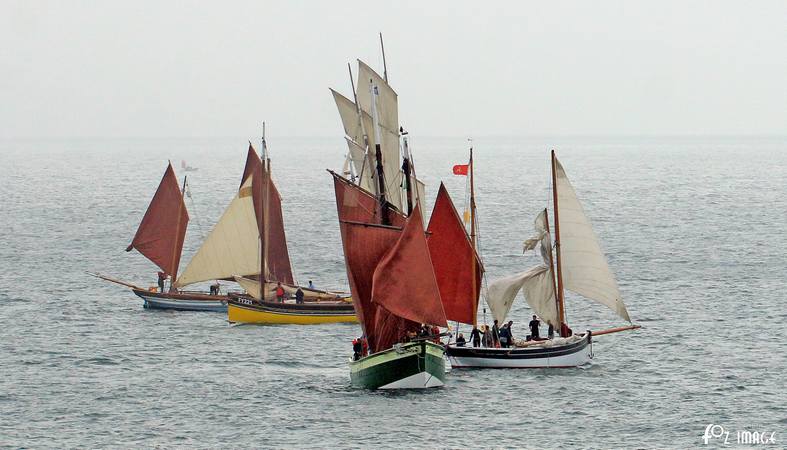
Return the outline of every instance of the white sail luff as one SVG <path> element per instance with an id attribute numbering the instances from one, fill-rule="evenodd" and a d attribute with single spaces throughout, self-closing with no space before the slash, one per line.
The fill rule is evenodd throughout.
<path id="1" fill-rule="evenodd" d="M 557 191 L 560 234 L 560 250 L 562 277 L 564 288 L 607 306 L 625 320 L 630 321 L 625 305 L 622 300 L 616 280 L 610 269 L 591 224 L 561 164 L 555 157 L 556 191 Z"/>
<path id="2" fill-rule="evenodd" d="M 176 288 L 199 282 L 218 279 L 229 278 L 236 274 L 248 275 L 259 274 L 260 270 L 259 257 L 259 235 L 251 192 L 252 177 L 248 177 L 236 195 L 204 242 L 175 283 Z"/>

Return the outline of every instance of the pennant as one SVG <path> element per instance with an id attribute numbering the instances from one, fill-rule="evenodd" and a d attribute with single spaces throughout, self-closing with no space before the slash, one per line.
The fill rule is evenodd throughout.
<path id="1" fill-rule="evenodd" d="M 464 176 L 468 175 L 469 164 L 465 164 L 463 165 L 454 165 L 453 168 L 453 174 L 456 175 L 464 175 Z"/>

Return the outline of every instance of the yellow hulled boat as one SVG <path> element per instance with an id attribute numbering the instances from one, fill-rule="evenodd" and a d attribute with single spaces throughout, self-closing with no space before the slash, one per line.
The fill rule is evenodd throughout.
<path id="1" fill-rule="evenodd" d="M 246 295 L 232 295 L 227 305 L 228 321 L 232 323 L 265 324 L 297 324 L 306 325 L 332 323 L 358 323 L 352 303 L 343 301 L 317 302 L 307 302 L 299 304 L 287 302 L 283 303 L 260 301 Z"/>

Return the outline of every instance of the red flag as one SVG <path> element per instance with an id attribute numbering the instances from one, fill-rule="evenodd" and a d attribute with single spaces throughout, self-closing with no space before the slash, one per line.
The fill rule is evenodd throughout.
<path id="1" fill-rule="evenodd" d="M 466 176 L 468 174 L 469 164 L 465 164 L 463 165 L 454 165 L 453 168 L 453 174 L 456 175 L 462 175 Z"/>

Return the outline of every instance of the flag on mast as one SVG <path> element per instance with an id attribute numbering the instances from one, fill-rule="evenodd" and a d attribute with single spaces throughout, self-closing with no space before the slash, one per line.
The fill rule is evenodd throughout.
<path id="1" fill-rule="evenodd" d="M 453 168 L 453 174 L 455 175 L 459 175 L 468 176 L 469 164 L 460 165 L 462 164 L 458 165 L 454 165 Z"/>

